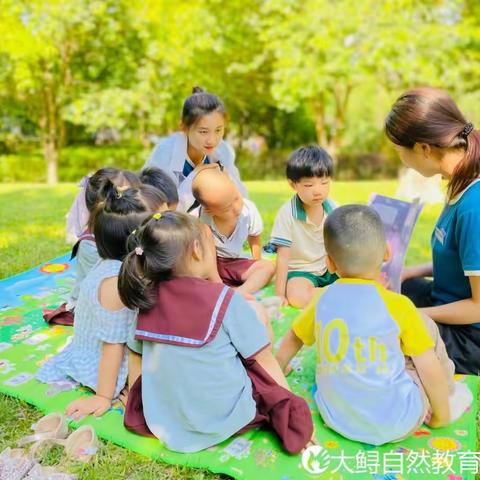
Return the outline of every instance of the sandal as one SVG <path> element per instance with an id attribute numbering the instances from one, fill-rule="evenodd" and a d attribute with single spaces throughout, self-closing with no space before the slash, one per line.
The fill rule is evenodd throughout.
<path id="1" fill-rule="evenodd" d="M 36 442 L 32 447 L 30 451 L 32 457 L 36 457 L 40 449 L 47 445 L 52 446 L 56 444 L 64 447 L 67 456 L 77 461 L 88 462 L 98 450 L 98 440 L 94 429 L 89 425 L 84 425 L 71 433 L 67 439 L 46 439 Z"/>
<path id="2" fill-rule="evenodd" d="M 32 425 L 32 428 L 35 433 L 32 435 L 26 436 L 20 439 L 17 443 L 20 446 L 31 443 L 49 439 L 63 439 L 67 437 L 68 433 L 68 428 L 65 417 L 59 413 L 52 413 L 43 417 L 37 422 Z"/>
<path id="3" fill-rule="evenodd" d="M 0 480 L 19 480 L 25 477 L 25 476 L 31 469 L 35 462 L 29 457 L 28 457 L 22 449 L 12 449 L 8 446 L 4 451 L 0 453 Z"/>
<path id="4" fill-rule="evenodd" d="M 76 480 L 78 476 L 58 471 L 53 467 L 45 467 L 37 463 L 36 463 L 32 469 L 28 473 L 25 479 L 34 480 Z"/>

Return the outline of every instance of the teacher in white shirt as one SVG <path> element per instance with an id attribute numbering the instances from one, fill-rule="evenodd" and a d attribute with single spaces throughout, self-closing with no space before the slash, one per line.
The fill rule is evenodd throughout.
<path id="1" fill-rule="evenodd" d="M 170 175 L 177 185 L 179 197 L 177 211 L 188 212 L 195 203 L 191 190 L 192 180 L 201 169 L 219 167 L 227 172 L 240 190 L 243 196 L 247 196 L 246 188 L 241 182 L 239 172 L 235 164 L 235 153 L 229 143 L 223 140 L 226 116 L 224 104 L 217 96 L 206 92 L 199 87 L 194 87 L 192 94 L 184 102 L 181 121 L 182 131 L 174 133 L 161 141 L 155 147 L 145 166 L 154 166 L 160 168 Z"/>

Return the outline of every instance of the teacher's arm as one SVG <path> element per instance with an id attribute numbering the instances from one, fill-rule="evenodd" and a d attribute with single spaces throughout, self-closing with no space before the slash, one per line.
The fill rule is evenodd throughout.
<path id="1" fill-rule="evenodd" d="M 419 309 L 434 320 L 439 323 L 458 325 L 466 325 L 480 322 L 480 276 L 468 276 L 472 293 L 472 297 L 467 299 L 438 306 L 425 308 Z"/>
<path id="2" fill-rule="evenodd" d="M 432 263 L 428 263 L 404 268 L 401 274 L 401 282 L 414 278 L 423 277 L 431 277 L 433 274 L 433 267 Z"/>

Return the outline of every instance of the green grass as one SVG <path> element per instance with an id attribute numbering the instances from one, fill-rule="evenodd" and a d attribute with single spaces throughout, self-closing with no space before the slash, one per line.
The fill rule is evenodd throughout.
<path id="1" fill-rule="evenodd" d="M 0 184 L 0 278 L 11 276 L 68 251 L 70 247 L 64 241 L 65 216 L 77 191 L 76 184 L 64 184 L 54 187 L 37 184 Z M 218 479 L 226 477 L 211 474 L 205 471 L 161 464 L 104 441 L 93 463 L 86 466 L 68 462 L 57 448 L 44 458 L 46 465 L 59 463 L 72 473 L 77 473 L 81 479 L 149 479 Z M 29 433 L 30 426 L 42 415 L 36 409 L 21 401 L 0 395 L 0 450 L 13 445 L 18 438 Z M 256 203 L 263 217 L 265 225 L 264 241 L 268 238 L 278 207 L 293 194 L 284 181 L 256 181 L 247 183 L 251 197 Z M 334 182 L 331 197 L 339 203 L 367 202 L 371 191 L 392 196 L 396 188 L 396 181 L 369 182 Z M 427 261 L 430 257 L 429 244 L 430 232 L 442 206 L 426 206 L 418 222 L 409 250 L 408 263 Z"/>

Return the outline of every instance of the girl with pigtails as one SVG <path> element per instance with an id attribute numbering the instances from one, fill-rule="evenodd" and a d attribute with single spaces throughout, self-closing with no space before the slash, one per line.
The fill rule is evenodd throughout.
<path id="1" fill-rule="evenodd" d="M 127 376 L 127 356 L 126 343 L 136 317 L 136 312 L 124 306 L 120 298 L 117 286 L 117 278 L 123 258 L 127 253 L 126 243 L 129 235 L 148 216 L 166 207 L 165 196 L 158 190 L 150 186 L 140 186 L 139 188 L 117 187 L 110 181 L 106 181 L 103 187 L 103 200 L 97 205 L 91 222 L 100 259 L 81 283 L 75 314 L 75 320 L 72 340 L 63 350 L 44 364 L 37 373 L 37 379 L 46 383 L 69 379 L 73 380 L 93 390 L 94 394 L 74 401 L 66 408 L 66 413 L 73 418 L 77 419 L 89 414 L 101 415 L 110 408 L 113 399 L 117 398 L 125 385 Z"/>
<path id="2" fill-rule="evenodd" d="M 181 452 L 195 452 L 219 443 L 237 433 L 268 423 L 277 432 L 287 452 L 298 452 L 310 441 L 313 429 L 310 411 L 304 399 L 293 394 L 278 364 L 272 354 L 266 327 L 243 297 L 227 286 L 207 280 L 217 264 L 210 230 L 193 216 L 171 211 L 151 216 L 130 236 L 128 244 L 130 252 L 123 261 L 118 282 L 120 298 L 129 309 L 139 309 L 134 341 L 129 342 L 129 347 L 142 355 L 141 363 L 134 360 L 135 354 L 131 355 L 129 378 L 130 389 L 125 415 L 125 426 L 136 433 L 156 436 L 170 449 Z"/>

